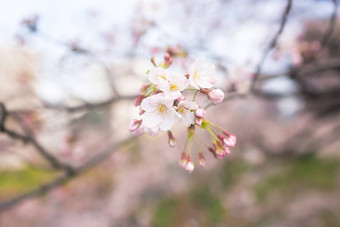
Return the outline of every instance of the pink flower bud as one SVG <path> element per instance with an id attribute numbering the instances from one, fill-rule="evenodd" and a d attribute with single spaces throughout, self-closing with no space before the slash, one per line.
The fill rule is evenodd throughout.
<path id="1" fill-rule="evenodd" d="M 196 109 L 195 113 L 196 117 L 201 118 L 203 118 L 206 112 L 203 108 L 199 107 L 200 108 Z"/>
<path id="2" fill-rule="evenodd" d="M 208 95 L 208 99 L 212 101 L 215 104 L 222 102 L 224 98 L 224 92 L 220 89 L 214 89 L 210 91 L 209 91 Z"/>
<path id="3" fill-rule="evenodd" d="M 236 136 L 234 135 L 229 135 L 231 136 L 226 136 L 228 137 L 224 138 L 223 143 L 225 146 L 234 147 L 236 144 Z"/>
<path id="4" fill-rule="evenodd" d="M 217 158 L 217 156 L 214 148 L 212 147 L 210 147 L 208 148 L 210 152 L 214 155 L 215 158 Z"/>
<path id="5" fill-rule="evenodd" d="M 194 169 L 194 165 L 193 162 L 188 162 L 186 166 L 185 167 L 186 170 L 190 173 L 192 173 Z"/>
<path id="6" fill-rule="evenodd" d="M 203 167 L 205 167 L 206 163 L 206 161 L 202 153 L 199 153 L 199 164 Z"/>
<path id="7" fill-rule="evenodd" d="M 178 102 L 185 100 L 185 97 L 182 95 L 176 99 Z"/>
<path id="8" fill-rule="evenodd" d="M 203 125 L 202 124 L 202 119 L 200 118 L 195 118 L 195 123 L 199 126 Z"/>
<path id="9" fill-rule="evenodd" d="M 186 167 L 187 161 L 186 153 L 184 151 L 181 155 L 181 158 L 179 162 L 180 166 L 184 168 Z"/>
<path id="10" fill-rule="evenodd" d="M 146 97 L 142 95 L 139 95 L 134 101 L 134 105 L 137 106 L 139 106 L 144 98 Z"/>
<path id="11" fill-rule="evenodd" d="M 145 113 L 145 111 L 144 110 L 140 108 L 139 111 L 139 115 L 141 115 Z"/>
<path id="12" fill-rule="evenodd" d="M 168 143 L 170 147 L 175 147 L 176 143 L 176 140 L 173 136 L 172 132 L 169 130 L 168 131 Z"/>
<path id="13" fill-rule="evenodd" d="M 139 128 L 142 122 L 142 120 L 139 120 L 133 119 L 130 123 L 128 130 L 131 132 L 133 132 Z"/>
<path id="14" fill-rule="evenodd" d="M 227 136 L 223 136 L 222 134 L 218 134 L 217 136 L 219 139 L 223 144 L 223 146 L 232 147 L 234 147 L 236 143 L 236 136 L 232 135 L 226 131 L 223 133 Z"/>

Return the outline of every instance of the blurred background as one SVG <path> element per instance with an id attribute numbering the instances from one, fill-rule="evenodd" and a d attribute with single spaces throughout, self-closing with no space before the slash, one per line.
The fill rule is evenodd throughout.
<path id="1" fill-rule="evenodd" d="M 293 1 L 283 30 L 274 48 L 267 49 L 279 29 L 288 1 L 278 0 L 170 0 L 130 0 L 126 1 L 52 0 L 3 1 L 0 8 L 0 98 L 1 106 L 0 161 L 0 226 L 139 226 L 291 226 L 340 226 L 340 28 L 336 23 L 337 2 L 330 0 Z M 226 101 L 207 110 L 207 117 L 237 136 L 237 144 L 230 155 L 221 160 L 215 159 L 207 150 L 203 151 L 208 162 L 205 168 L 198 167 L 190 174 L 178 165 L 187 130 L 179 125 L 172 131 L 178 142 L 175 148 L 169 148 L 166 132 L 155 137 L 146 135 L 126 141 L 132 134 L 127 130 L 130 120 L 137 117 L 139 110 L 132 104 L 141 86 L 147 83 L 146 71 L 153 67 L 150 58 L 155 55 L 156 62 L 160 63 L 166 51 L 174 56 L 173 68 L 186 71 L 195 58 L 203 56 L 216 66 L 218 79 L 216 85 L 226 92 Z M 269 50 L 253 90 L 252 81 L 265 50 Z M 82 166 L 94 160 L 94 165 L 83 173 Z M 83 174 L 75 174 L 64 166 L 71 166 Z M 44 156 L 44 152 L 56 159 L 57 164 Z M 40 185 L 51 185 L 39 190 Z M 201 98 L 202 105 L 209 103 Z M 60 182 L 48 184 L 61 178 Z"/>

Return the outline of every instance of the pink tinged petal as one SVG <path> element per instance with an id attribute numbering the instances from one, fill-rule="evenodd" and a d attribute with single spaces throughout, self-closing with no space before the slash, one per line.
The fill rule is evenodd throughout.
<path id="1" fill-rule="evenodd" d="M 226 138 L 224 138 L 223 142 L 226 146 L 233 147 L 236 145 L 236 136 L 232 135 L 227 136 Z"/>
<path id="2" fill-rule="evenodd" d="M 141 127 L 137 128 L 134 132 L 133 130 L 134 135 L 139 136 L 143 135 L 144 133 L 145 132 L 143 127 Z"/>
<path id="3" fill-rule="evenodd" d="M 150 135 L 151 136 L 157 136 L 160 130 L 159 127 L 155 127 L 151 128 L 144 128 L 144 131 Z"/>
<path id="4" fill-rule="evenodd" d="M 195 123 L 199 126 L 203 125 L 202 124 L 202 119 L 200 118 L 195 118 Z"/>
<path id="5" fill-rule="evenodd" d="M 131 132 L 132 132 L 139 128 L 142 122 L 142 120 L 139 120 L 133 119 L 130 123 L 128 130 Z"/>
<path id="6" fill-rule="evenodd" d="M 185 98 L 181 93 L 181 96 L 176 99 L 178 102 L 185 100 Z"/>
<path id="7" fill-rule="evenodd" d="M 208 99 L 212 101 L 215 104 L 222 102 L 224 98 L 224 92 L 220 89 L 215 89 L 211 90 L 208 94 Z"/>
<path id="8" fill-rule="evenodd" d="M 206 113 L 206 111 L 202 108 L 198 108 L 197 110 L 196 108 L 195 114 L 197 117 L 202 118 L 203 118 Z"/>
<path id="9" fill-rule="evenodd" d="M 216 78 L 215 77 L 211 77 L 210 79 L 209 77 L 209 83 L 214 84 L 216 83 Z"/>

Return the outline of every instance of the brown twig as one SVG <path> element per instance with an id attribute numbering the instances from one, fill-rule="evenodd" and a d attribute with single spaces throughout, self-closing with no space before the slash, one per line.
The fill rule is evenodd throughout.
<path id="1" fill-rule="evenodd" d="M 325 33 L 321 41 L 321 47 L 318 52 L 319 53 L 327 44 L 330 38 L 334 31 L 336 23 L 337 14 L 338 4 L 337 0 L 332 0 L 333 4 L 333 11 L 330 17 L 329 24 Z"/>
<path id="2" fill-rule="evenodd" d="M 263 53 L 253 78 L 251 86 L 251 90 L 254 90 L 256 82 L 261 72 L 262 67 L 270 51 L 275 47 L 277 42 L 285 27 L 288 17 L 292 4 L 292 0 L 287 0 L 287 4 L 283 15 L 281 21 L 279 29 L 271 41 L 268 46 Z"/>
<path id="3" fill-rule="evenodd" d="M 7 128 L 5 125 L 8 113 L 7 109 L 3 103 L 0 103 L 1 115 L 2 115 L 0 119 L 0 126 L 1 132 L 14 139 L 22 141 L 22 142 L 31 144 L 43 158 L 47 160 L 51 165 L 53 167 L 56 169 L 61 169 L 65 171 L 68 174 L 72 175 L 73 173 L 73 167 L 70 166 L 61 162 L 55 157 L 48 152 L 46 150 L 34 137 L 32 134 L 27 131 L 26 130 L 26 134 L 23 134 L 19 133 Z M 21 128 L 22 127 L 24 126 L 20 124 Z"/>
<path id="4" fill-rule="evenodd" d="M 96 155 L 91 158 L 86 162 L 80 166 L 73 169 L 73 174 L 69 174 L 65 173 L 65 174 L 59 177 L 30 191 L 21 194 L 5 200 L 0 203 L 0 213 L 5 211 L 14 206 L 28 199 L 37 197 L 55 188 L 65 184 L 77 176 L 83 173 L 97 165 L 99 163 L 107 159 L 117 148 L 134 140 L 137 138 L 133 136 L 121 142 L 115 144 L 111 144 L 107 146 L 104 150 L 100 152 Z"/>

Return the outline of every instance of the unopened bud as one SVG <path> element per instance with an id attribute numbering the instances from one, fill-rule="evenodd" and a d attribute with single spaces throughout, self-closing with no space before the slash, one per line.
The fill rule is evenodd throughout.
<path id="1" fill-rule="evenodd" d="M 214 148 L 212 147 L 210 147 L 208 148 L 210 152 L 214 155 L 215 158 L 217 158 L 217 156 Z"/>
<path id="2" fill-rule="evenodd" d="M 202 119 L 200 118 L 195 118 L 195 123 L 199 126 L 203 125 L 202 124 Z"/>
<path id="3" fill-rule="evenodd" d="M 139 106 L 144 98 L 146 97 L 142 95 L 139 95 L 134 101 L 134 105 L 137 106 Z"/>
<path id="4" fill-rule="evenodd" d="M 222 136 L 220 133 L 218 136 L 218 138 L 222 141 L 224 145 L 230 147 L 234 147 L 236 144 L 236 136 L 231 134 L 227 131 L 226 130 L 223 132 L 225 135 L 226 136 Z"/>
<path id="5" fill-rule="evenodd" d="M 175 147 L 176 143 L 176 140 L 173 135 L 171 131 L 169 129 L 168 132 L 168 143 L 170 147 Z"/>
<path id="6" fill-rule="evenodd" d="M 194 169 L 194 165 L 192 161 L 191 155 L 188 155 L 187 159 L 187 163 L 185 167 L 186 170 L 190 173 L 192 173 Z"/>
<path id="7" fill-rule="evenodd" d="M 203 167 L 205 167 L 206 163 L 206 161 L 202 153 L 199 153 L 199 164 Z"/>
<path id="8" fill-rule="evenodd" d="M 139 115 L 141 115 L 145 113 L 145 111 L 144 110 L 140 108 L 139 111 Z"/>
<path id="9" fill-rule="evenodd" d="M 167 51 L 164 55 L 165 63 L 168 67 L 169 66 L 172 64 L 173 60 L 173 59 Z"/>
<path id="10" fill-rule="evenodd" d="M 184 151 L 181 155 L 181 158 L 179 162 L 180 166 L 184 168 L 186 167 L 187 161 L 186 153 Z"/>
<path id="11" fill-rule="evenodd" d="M 203 118 L 206 112 L 205 109 L 204 109 L 200 107 L 197 109 L 196 108 L 195 115 L 199 118 Z"/>
<path id="12" fill-rule="evenodd" d="M 139 120 L 133 119 L 130 123 L 128 130 L 131 132 L 133 132 L 140 127 L 140 126 L 142 122 L 142 120 Z"/>
<path id="13" fill-rule="evenodd" d="M 206 94 L 208 95 L 208 99 L 212 101 L 215 104 L 222 102 L 224 98 L 224 92 L 220 89 L 214 89 L 208 92 L 210 93 Z"/>
<path id="14" fill-rule="evenodd" d="M 185 100 L 185 98 L 182 94 L 181 96 L 179 96 L 176 100 L 179 102 Z"/>

